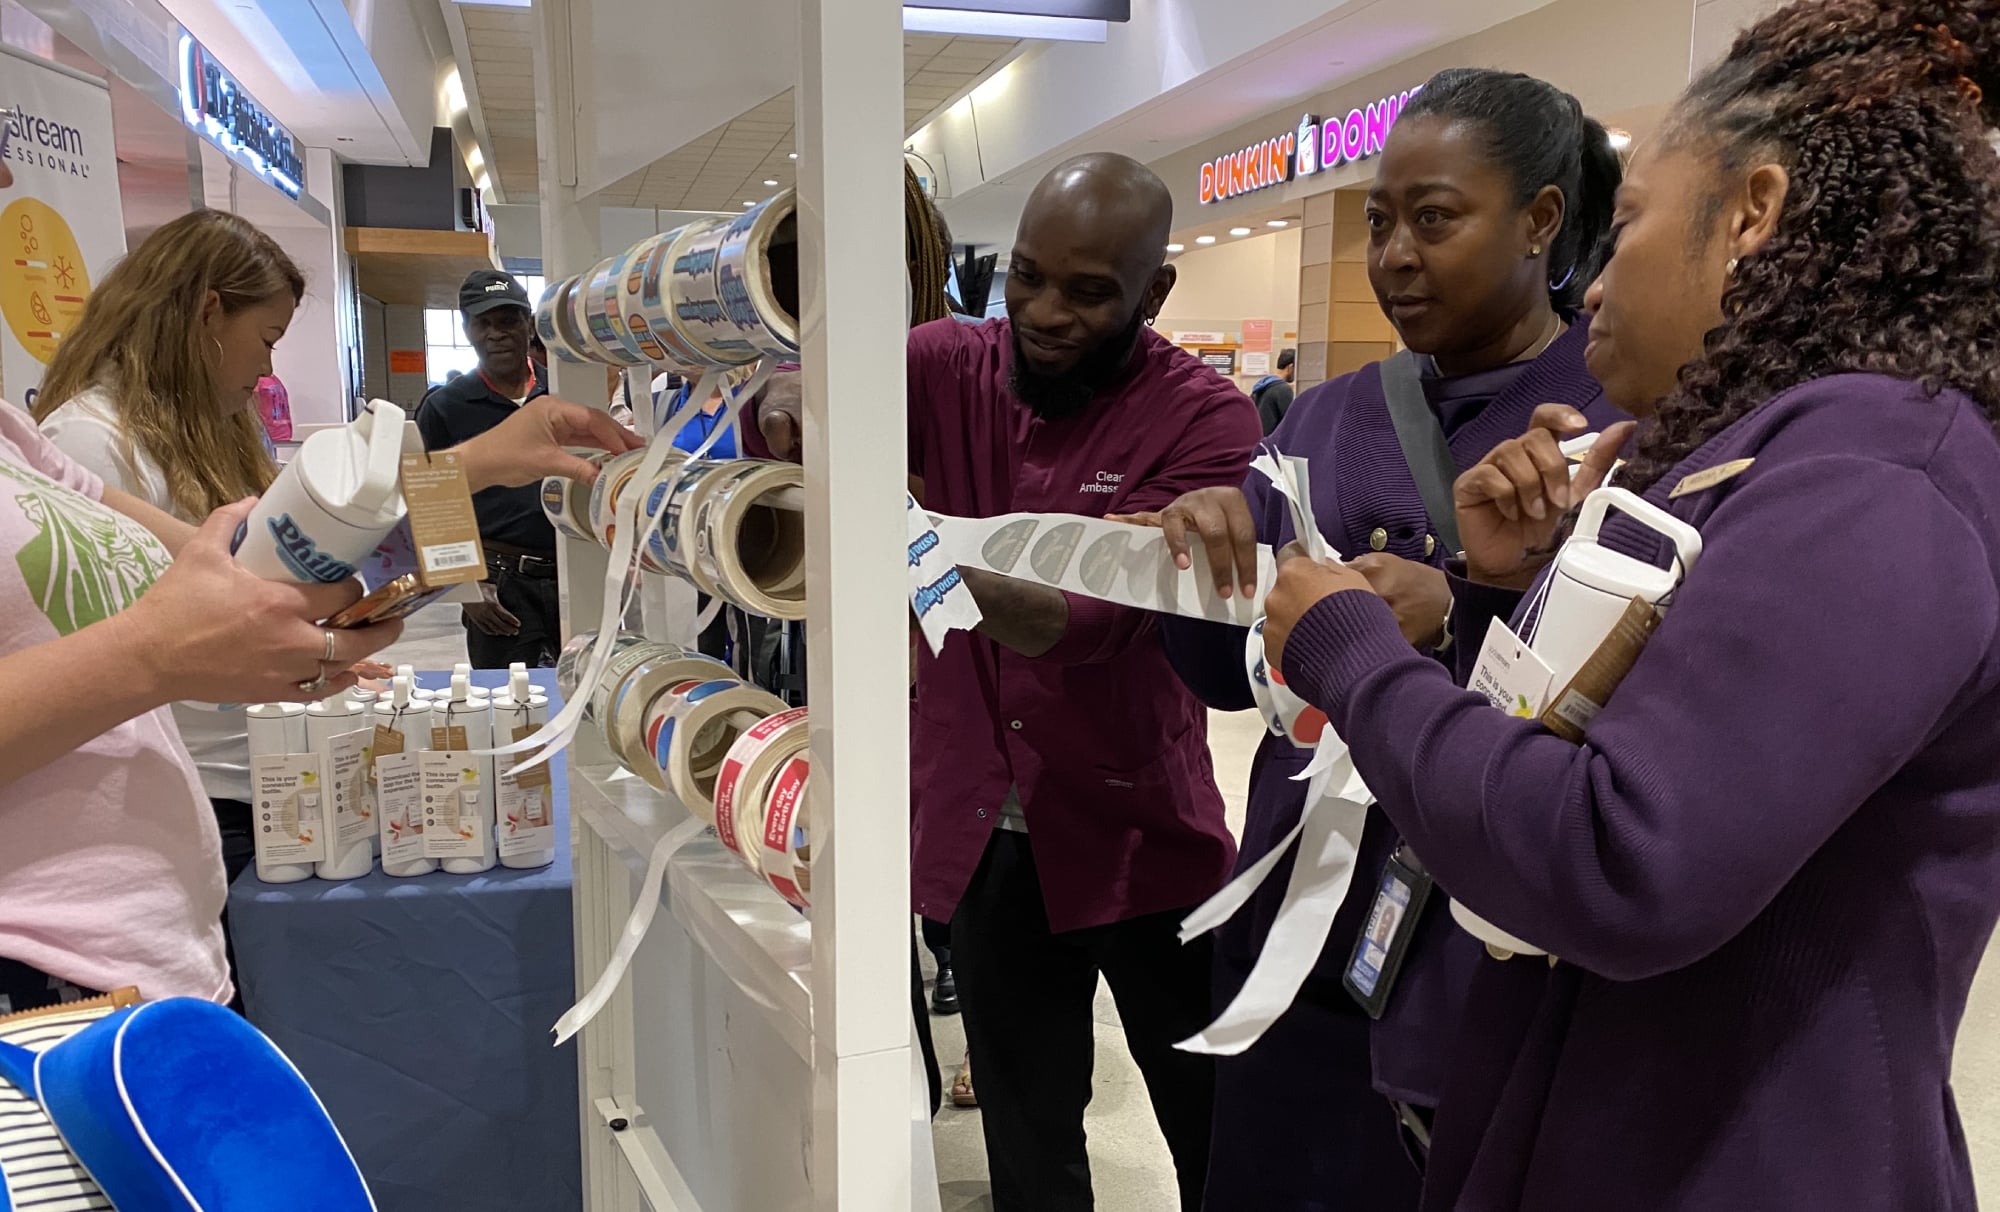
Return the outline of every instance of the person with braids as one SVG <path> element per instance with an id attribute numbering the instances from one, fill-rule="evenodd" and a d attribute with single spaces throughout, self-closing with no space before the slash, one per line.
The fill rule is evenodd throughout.
<path id="1" fill-rule="evenodd" d="M 1604 251 L 1620 168 L 1605 132 L 1570 95 L 1532 76 L 1461 68 L 1440 73 L 1414 96 L 1391 134 L 1367 201 L 1370 283 L 1409 351 L 1301 393 L 1270 440 L 1278 450 L 1311 459 L 1314 515 L 1332 549 L 1358 557 L 1354 565 L 1393 604 L 1407 652 L 1424 661 L 1453 647 L 1445 626 L 1451 598 L 1442 564 L 1457 549 L 1449 531 L 1449 484 L 1497 444 L 1521 432 L 1537 405 L 1558 400 L 1606 423 L 1617 418 L 1582 362 L 1589 329 L 1576 311 Z M 1406 1124 L 1418 1158 L 1473 956 L 1439 905 L 1407 924 L 1413 942 L 1374 1025 L 1342 981 L 1397 838 L 1387 819 L 1370 813 L 1350 887 L 1317 961 L 1283 1017 L 1239 1031 L 1238 1052 L 1218 1064 L 1217 1122 L 1208 1207 L 1279 1212 L 1413 1209 L 1421 1180 L 1398 1129 Z M 1244 592 L 1254 592 L 1255 549 L 1293 538 L 1286 500 L 1255 472 L 1238 488 L 1206 489 L 1180 498 L 1158 518 L 1185 564 L 1191 535 L 1204 542 L 1224 593 L 1238 563 Z M 1252 766 L 1239 870 L 1286 844 L 1305 807 L 1306 784 L 1295 780 L 1311 753 L 1281 736 L 1266 736 Z M 1166 648 L 1182 678 L 1212 709 L 1252 709 L 1243 629 L 1190 620 L 1162 619 Z M 1287 857 L 1216 937 L 1218 1006 L 1236 997 L 1263 951 L 1291 875 Z M 1401 428 L 1421 438 L 1419 462 L 1406 457 Z"/>
<path id="2" fill-rule="evenodd" d="M 1423 1206 L 1430 1209 L 1650 1212 L 1667 1209 L 1973 1209 L 1974 1187 L 1950 1083 L 1954 1036 L 2000 908 L 2000 226 L 2000 161 L 1989 139 L 2000 97 L 2000 0 L 1807 0 L 1761 20 L 1692 85 L 1633 161 L 1615 210 L 1616 249 L 1587 299 L 1596 312 L 1586 359 L 1614 402 L 1645 422 L 1619 483 L 1700 530 L 1703 548 L 1636 663 L 1577 745 L 1494 708 L 1409 648 L 1395 612 L 1360 570 L 1286 554 L 1267 605 L 1266 654 L 1302 697 L 1328 714 L 1388 817 L 1447 891 L 1560 959 L 1480 959 L 1436 1123 Z M 1602 437 L 1573 484 L 1555 442 L 1584 428 L 1573 410 L 1550 406 L 1455 485 L 1465 557 L 1453 583 L 1460 636 L 1510 613 L 1525 627 L 1523 590 L 1543 579 L 1564 513 L 1604 478 L 1623 428 Z M 1665 561 L 1660 536 L 1614 517 L 1603 542 L 1637 558 Z"/>

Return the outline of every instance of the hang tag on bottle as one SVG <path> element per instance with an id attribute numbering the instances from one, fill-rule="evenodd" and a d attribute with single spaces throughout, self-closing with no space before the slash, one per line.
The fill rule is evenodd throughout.
<path id="1" fill-rule="evenodd" d="M 404 735 L 396 729 L 376 724 L 371 747 L 372 752 L 378 763 L 384 757 L 403 753 L 406 747 Z"/>
<path id="2" fill-rule="evenodd" d="M 500 774 L 496 805 L 500 857 L 507 858 L 530 853 L 542 853 L 553 848 L 552 774 L 549 764 L 545 763 L 518 775 Z M 513 729 L 513 739 L 519 741 L 532 734 L 534 725 L 523 725 Z"/>
<path id="3" fill-rule="evenodd" d="M 390 865 L 406 864 L 424 857 L 423 773 L 419 753 L 401 752 L 385 754 L 378 751 L 376 757 L 377 780 L 377 808 L 384 863 Z"/>
<path id="4" fill-rule="evenodd" d="M 433 749 L 420 754 L 424 819 L 423 856 L 433 858 L 480 858 L 490 853 L 491 839 L 483 836 L 491 832 L 490 806 L 485 798 L 492 790 L 482 785 L 479 775 L 481 760 L 467 751 Z"/>
<path id="5" fill-rule="evenodd" d="M 433 726 L 431 730 L 431 747 L 435 750 L 465 750 L 469 748 L 467 741 L 466 727 L 462 725 L 452 726 Z"/>
<path id="6" fill-rule="evenodd" d="M 486 565 L 462 457 L 448 450 L 432 456 L 420 453 L 403 455 L 401 469 L 402 489 L 421 576 L 427 588 L 480 580 L 485 578 Z"/>
<path id="7" fill-rule="evenodd" d="M 1494 617 L 1491 622 L 1468 687 L 1483 695 L 1496 707 L 1515 717 L 1533 719 L 1541 715 L 1550 693 L 1554 671 L 1516 635 L 1502 618 Z"/>

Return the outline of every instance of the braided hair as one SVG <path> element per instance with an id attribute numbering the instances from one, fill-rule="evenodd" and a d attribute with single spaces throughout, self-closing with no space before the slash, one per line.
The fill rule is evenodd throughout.
<path id="1" fill-rule="evenodd" d="M 1707 333 L 1702 355 L 1680 369 L 1677 389 L 1662 402 L 1621 482 L 1643 491 L 1712 437 L 1785 389 L 1832 373 L 1877 372 L 1920 382 L 1933 394 L 1950 386 L 1970 396 L 2000 423 L 2000 160 L 1986 133 L 2000 98 L 2000 0 L 1802 0 L 1759 22 L 1740 37 L 1728 57 L 1697 80 L 1678 104 L 1665 134 L 1668 145 L 1693 148 L 1716 164 L 1718 181 L 1769 161 L 1785 166 L 1791 181 L 1775 233 L 1759 251 L 1741 261 L 1722 298 L 1723 324 Z"/>
<path id="2" fill-rule="evenodd" d="M 1607 256 L 1615 195 L 1622 179 L 1621 163 L 1602 124 L 1585 115 L 1577 98 L 1547 82 L 1521 73 L 1459 67 L 1437 73 L 1404 107 L 1399 120 L 1427 117 L 1468 124 L 1480 132 L 1491 160 L 1510 176 L 1518 205 L 1526 207 L 1544 187 L 1555 185 L 1564 197 L 1564 216 L 1550 251 L 1550 301 L 1559 311 L 1575 310 Z"/>
<path id="3" fill-rule="evenodd" d="M 906 257 L 913 293 L 912 325 L 940 319 L 949 314 L 947 300 L 949 256 L 949 238 L 942 229 L 942 220 L 915 173 L 905 162 Z"/>

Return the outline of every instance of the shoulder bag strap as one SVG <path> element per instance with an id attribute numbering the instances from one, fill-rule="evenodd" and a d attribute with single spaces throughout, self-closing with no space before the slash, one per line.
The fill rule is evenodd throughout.
<path id="1" fill-rule="evenodd" d="M 1385 400 L 1406 464 L 1413 477 L 1432 524 L 1447 554 L 1462 551 L 1456 520 L 1453 491 L 1457 467 L 1441 427 L 1424 394 L 1415 355 L 1405 349 L 1379 364 Z"/>

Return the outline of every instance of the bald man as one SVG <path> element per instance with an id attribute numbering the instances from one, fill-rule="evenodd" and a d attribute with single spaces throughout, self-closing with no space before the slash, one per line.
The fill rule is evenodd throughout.
<path id="1" fill-rule="evenodd" d="M 996 1212 L 1070 1212 L 1093 1207 L 1082 1119 L 1093 1085 L 1093 996 L 1101 973 L 1116 997 L 1126 1036 L 1176 1164 L 1183 1209 L 1198 1209 L 1206 1170 L 1213 1082 L 1212 1062 L 1171 1048 L 1210 1020 L 1210 945 L 1177 942 L 1178 921 L 1227 878 L 1235 852 L 1207 752 L 1205 714 L 1167 664 L 1151 615 L 1037 585 L 963 570 L 987 618 L 977 634 L 954 633 L 938 657 L 920 653 L 913 740 L 914 901 L 923 916 L 952 923 L 952 952 L 984 1126 Z M 1172 219 L 1171 196 L 1157 176 L 1127 157 L 1094 154 L 1064 163 L 1039 183 L 1021 217 L 1006 286 L 1007 318 L 978 325 L 941 321 L 914 329 L 908 345 L 909 469 L 933 510 L 975 518 L 1024 511 L 1097 515 L 1155 510 L 1195 487 L 1240 485 L 1261 425 L 1243 392 L 1149 329 L 1175 282 L 1163 259 Z M 758 428 L 783 453 L 796 445 L 797 417 L 763 411 Z"/>

